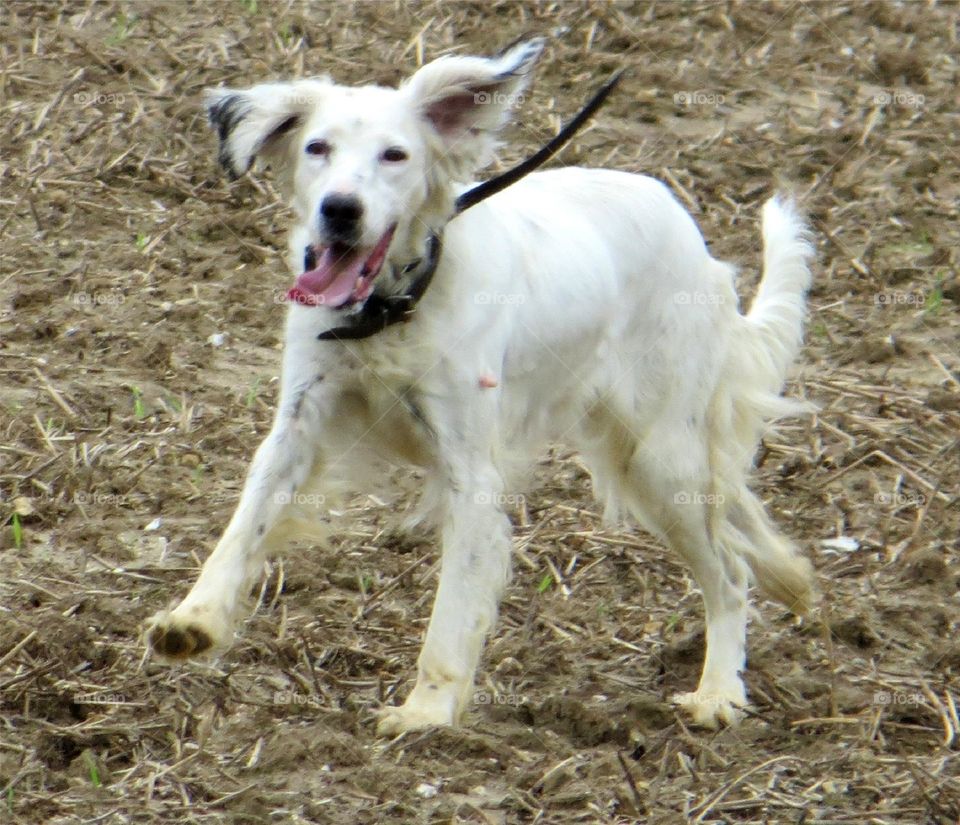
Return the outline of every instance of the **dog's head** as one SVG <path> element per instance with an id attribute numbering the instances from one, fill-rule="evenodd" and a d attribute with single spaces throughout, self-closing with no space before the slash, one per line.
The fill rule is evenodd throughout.
<path id="1" fill-rule="evenodd" d="M 379 87 L 342 87 L 322 78 L 264 84 L 245 90 L 219 88 L 206 91 L 207 110 L 220 138 L 219 161 L 233 178 L 244 174 L 258 158 L 273 166 L 279 186 L 295 212 L 297 222 L 291 235 L 291 261 L 301 273 L 296 288 L 306 301 L 334 308 L 360 305 L 371 293 L 386 260 L 394 263 L 399 277 L 403 264 L 423 254 L 427 238 L 452 216 L 457 190 L 491 159 L 498 133 L 528 82 L 530 72 L 545 44 L 540 38 L 521 41 L 494 58 L 452 56 L 440 58 L 418 70 L 398 90 Z M 394 287 L 386 282 L 381 289 L 390 293 Z"/>

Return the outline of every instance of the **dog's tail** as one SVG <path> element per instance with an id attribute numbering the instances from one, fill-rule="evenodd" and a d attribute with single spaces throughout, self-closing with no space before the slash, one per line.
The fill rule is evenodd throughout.
<path id="1" fill-rule="evenodd" d="M 763 259 L 763 276 L 756 295 L 746 319 L 755 339 L 751 354 L 755 362 L 756 378 L 761 381 L 766 391 L 780 393 L 787 371 L 800 349 L 806 306 L 806 293 L 812 280 L 808 263 L 814 253 L 807 230 L 793 202 L 774 197 L 765 204 L 762 211 Z"/>
<path id="2" fill-rule="evenodd" d="M 716 524 L 722 538 L 748 563 L 758 584 L 769 595 L 796 611 L 803 611 L 812 601 L 812 573 L 809 563 L 797 554 L 792 544 L 777 534 L 761 512 L 750 504 L 752 494 L 742 485 L 764 428 L 773 420 L 809 411 L 812 405 L 781 396 L 787 373 L 800 348 L 806 309 L 806 293 L 811 283 L 810 260 L 814 252 L 804 222 L 791 202 L 775 198 L 765 204 L 762 215 L 763 253 L 763 277 L 751 308 L 737 326 L 736 343 L 725 366 L 727 374 L 724 383 L 731 395 L 719 396 L 713 410 L 713 422 L 726 437 L 715 440 L 712 455 L 715 483 L 724 491 L 728 502 L 739 502 L 729 510 L 730 525 Z"/>
<path id="3" fill-rule="evenodd" d="M 763 274 L 756 296 L 748 313 L 741 317 L 735 333 L 736 341 L 726 365 L 728 373 L 726 385 L 735 388 L 732 394 L 735 436 L 741 460 L 737 462 L 743 467 L 749 466 L 754 450 L 767 422 L 809 410 L 811 406 L 780 396 L 788 370 L 800 349 L 806 306 L 806 294 L 811 282 L 809 262 L 814 252 L 804 223 L 792 202 L 775 197 L 764 205 L 762 214 L 763 256 Z"/>

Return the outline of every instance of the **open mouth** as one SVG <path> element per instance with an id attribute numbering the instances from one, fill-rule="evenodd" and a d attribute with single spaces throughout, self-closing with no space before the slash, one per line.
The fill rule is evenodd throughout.
<path id="1" fill-rule="evenodd" d="M 308 247 L 305 256 L 305 271 L 298 277 L 286 296 L 289 301 L 311 306 L 322 306 L 337 308 L 365 301 L 373 291 L 374 281 L 383 266 L 396 226 L 395 224 L 388 228 L 372 249 L 364 249 L 337 243 L 322 248 Z"/>

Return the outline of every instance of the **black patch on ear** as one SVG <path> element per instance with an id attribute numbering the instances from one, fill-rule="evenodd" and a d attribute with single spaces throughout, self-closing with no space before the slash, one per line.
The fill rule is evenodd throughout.
<path id="1" fill-rule="evenodd" d="M 218 161 L 233 181 L 249 170 L 255 156 L 269 143 L 297 126 L 301 116 L 292 114 L 281 122 L 259 142 L 246 168 L 238 169 L 235 164 L 235 159 L 230 152 L 228 146 L 230 136 L 237 126 L 251 113 L 252 105 L 240 94 L 233 94 L 225 97 L 208 108 L 208 115 L 211 125 L 216 129 L 219 140 Z"/>
<path id="2" fill-rule="evenodd" d="M 217 130 L 219 141 L 218 161 L 228 174 L 231 179 L 236 179 L 247 170 L 238 171 L 234 166 L 233 159 L 228 150 L 228 139 L 238 124 L 249 114 L 251 107 L 242 95 L 234 94 L 225 97 L 208 108 L 208 115 L 211 125 Z"/>
<path id="3" fill-rule="evenodd" d="M 501 58 L 515 48 L 524 45 L 538 49 L 537 57 L 539 57 L 545 46 L 545 38 L 541 36 L 527 34 L 529 35 L 522 35 L 503 48 L 496 54 L 495 59 Z M 518 68 L 529 62 L 530 58 L 526 57 L 514 70 L 507 71 L 498 76 L 497 80 L 504 80 L 510 77 L 516 77 Z"/>
<path id="4" fill-rule="evenodd" d="M 233 94 L 223 98 L 208 108 L 208 114 L 211 125 L 217 128 L 221 141 L 227 139 L 237 125 L 249 112 L 251 107 L 240 94 Z"/>
<path id="5" fill-rule="evenodd" d="M 526 41 L 534 39 L 539 39 L 539 35 L 529 32 L 520 35 L 504 46 L 495 53 L 494 60 L 502 57 L 515 47 Z"/>

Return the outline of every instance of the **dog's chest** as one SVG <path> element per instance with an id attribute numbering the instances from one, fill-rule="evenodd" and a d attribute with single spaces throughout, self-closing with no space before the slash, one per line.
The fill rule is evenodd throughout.
<path id="1" fill-rule="evenodd" d="M 444 370 L 433 360 L 435 372 L 411 351 L 400 353 L 380 353 L 372 348 L 367 352 L 354 351 L 361 361 L 342 384 L 337 418 L 359 427 L 358 434 L 368 446 L 388 458 L 425 466 L 431 463 L 434 457 L 435 435 L 425 400 L 428 393 L 436 394 Z"/>

